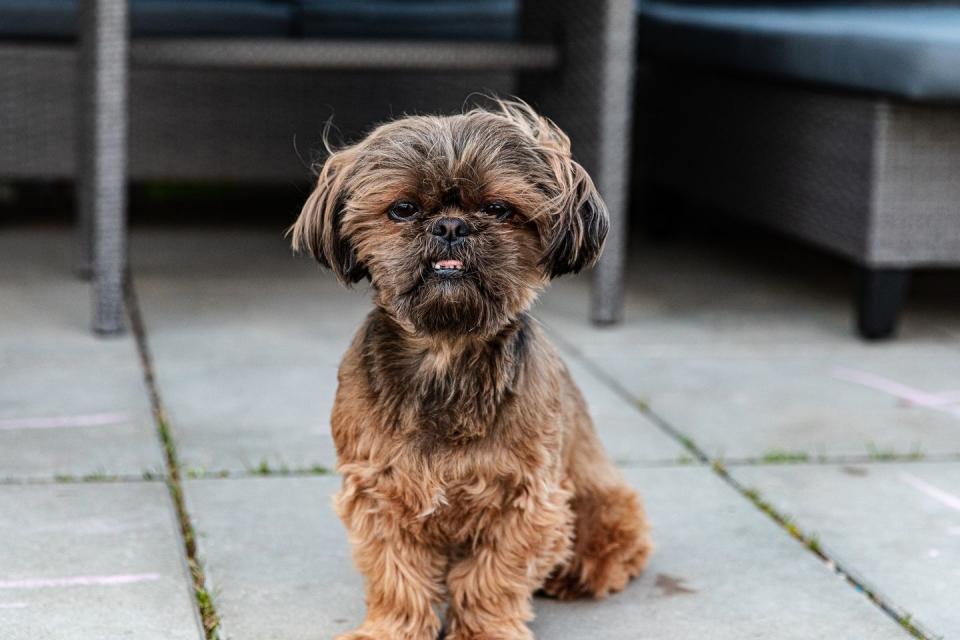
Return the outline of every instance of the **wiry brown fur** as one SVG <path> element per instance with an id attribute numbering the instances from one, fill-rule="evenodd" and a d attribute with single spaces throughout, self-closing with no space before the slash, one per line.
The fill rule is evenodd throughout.
<path id="1" fill-rule="evenodd" d="M 366 578 L 367 617 L 360 629 L 340 637 L 346 640 L 435 640 L 442 625 L 433 607 L 447 599 L 447 639 L 530 639 L 531 595 L 538 588 L 558 597 L 603 596 L 620 589 L 642 569 L 651 548 L 641 503 L 602 451 L 582 397 L 555 350 L 527 313 L 537 294 L 553 277 L 591 265 L 601 250 L 607 227 L 606 210 L 588 175 L 571 157 L 568 138 L 554 125 L 520 102 L 498 102 L 495 111 L 478 109 L 450 117 L 408 117 L 379 127 L 360 143 L 333 153 L 323 166 L 317 185 L 293 229 L 294 246 L 309 251 L 346 283 L 370 278 L 376 305 L 342 360 L 332 423 L 343 483 L 335 505 L 348 530 L 358 567 Z M 448 246 L 430 233 L 430 225 L 440 217 L 463 219 L 473 231 L 458 245 Z M 456 278 L 436 276 L 430 265 L 441 259 L 461 259 L 464 269 Z M 420 212 L 410 220 L 392 220 L 386 213 L 400 199 L 417 203 Z M 491 201 L 508 204 L 513 214 L 502 220 L 482 210 Z"/>

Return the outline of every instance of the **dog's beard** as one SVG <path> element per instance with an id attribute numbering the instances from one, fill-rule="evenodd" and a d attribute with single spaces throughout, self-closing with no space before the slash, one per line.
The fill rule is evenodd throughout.
<path id="1" fill-rule="evenodd" d="M 485 334 L 494 331 L 509 319 L 504 301 L 489 290 L 481 274 L 465 265 L 461 273 L 441 273 L 434 269 L 432 261 L 420 269 L 407 291 L 397 297 L 395 308 L 397 315 L 408 320 L 415 330 L 421 333 L 454 335 Z"/>

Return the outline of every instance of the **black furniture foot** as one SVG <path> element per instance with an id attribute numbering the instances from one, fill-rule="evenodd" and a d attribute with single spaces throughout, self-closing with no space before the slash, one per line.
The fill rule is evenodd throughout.
<path id="1" fill-rule="evenodd" d="M 860 267 L 857 297 L 857 325 L 861 337 L 870 340 L 879 340 L 892 337 L 896 332 L 900 311 L 903 305 L 908 287 L 910 270 L 904 269 Z"/>

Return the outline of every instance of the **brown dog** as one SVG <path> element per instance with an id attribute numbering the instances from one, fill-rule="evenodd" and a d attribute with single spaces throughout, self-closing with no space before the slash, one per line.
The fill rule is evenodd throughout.
<path id="1" fill-rule="evenodd" d="M 357 631 L 341 636 L 341 640 L 435 640 L 442 626 L 433 606 L 448 598 L 447 639 L 530 639 L 531 594 L 539 588 L 556 597 L 603 596 L 620 589 L 643 568 L 651 548 L 641 502 L 603 453 L 583 399 L 556 351 L 527 312 L 551 278 L 590 266 L 601 252 L 607 228 L 607 212 L 588 174 L 572 159 L 567 135 L 523 103 L 499 101 L 495 110 L 478 109 L 450 117 L 408 117 L 378 127 L 364 141 L 331 154 L 292 232 L 295 248 L 307 250 L 346 284 L 369 278 L 376 304 L 342 360 L 332 424 L 343 484 L 335 505 L 349 532 L 357 565 L 366 578 L 367 619 Z"/>

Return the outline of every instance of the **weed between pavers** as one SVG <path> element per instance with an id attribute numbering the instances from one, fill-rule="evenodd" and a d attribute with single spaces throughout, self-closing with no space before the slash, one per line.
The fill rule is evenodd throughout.
<path id="1" fill-rule="evenodd" d="M 79 476 L 68 474 L 58 474 L 54 475 L 54 482 L 66 484 L 73 483 L 117 482 L 122 480 L 121 476 L 106 473 L 101 471 L 99 471 Z"/>
<path id="2" fill-rule="evenodd" d="M 206 579 L 205 572 L 199 557 L 196 541 L 196 533 L 185 505 L 176 451 L 167 424 L 161 417 L 158 421 L 158 429 L 165 444 L 169 471 L 169 476 L 167 484 L 177 515 L 193 586 L 194 594 L 207 640 L 218 640 L 219 617 L 214 606 L 212 596 L 206 588 Z"/>
<path id="3" fill-rule="evenodd" d="M 184 474 L 191 480 L 215 478 L 219 479 L 248 477 L 252 476 L 259 477 L 285 477 L 308 476 L 324 476 L 334 474 L 333 470 L 319 464 L 312 465 L 305 467 L 290 467 L 283 465 L 274 468 L 265 461 L 254 467 L 249 467 L 243 472 L 237 472 L 224 469 L 218 470 L 207 470 L 202 468 L 190 467 L 183 470 Z"/>
<path id="4" fill-rule="evenodd" d="M 901 461 L 911 461 L 922 460 L 925 456 L 918 445 L 915 445 L 913 450 L 905 454 L 900 453 L 890 450 L 882 450 L 872 443 L 866 445 L 870 461 L 888 462 Z"/>
<path id="5" fill-rule="evenodd" d="M 333 471 L 322 465 L 316 464 L 305 467 L 291 467 L 283 463 L 275 467 L 270 465 L 269 460 L 263 459 L 260 464 L 253 468 L 247 470 L 251 475 L 262 476 L 293 476 L 316 475 L 329 475 Z"/>
<path id="6" fill-rule="evenodd" d="M 810 461 L 811 457 L 808 453 L 800 451 L 787 451 L 776 449 L 766 453 L 761 457 L 761 461 L 766 464 L 781 464 L 804 463 Z"/>
<path id="7" fill-rule="evenodd" d="M 198 554 L 195 531 L 185 505 L 181 481 L 179 460 L 172 431 L 166 420 L 155 377 L 144 325 L 137 301 L 131 275 L 127 272 L 125 292 L 127 307 L 140 358 L 146 386 L 149 391 L 158 437 L 164 450 L 167 476 L 167 484 L 180 526 L 187 561 L 193 585 L 194 596 L 204 630 L 206 640 L 219 640 L 219 618 L 211 595 L 206 586 L 206 576 Z"/>
<path id="8" fill-rule="evenodd" d="M 862 593 L 872 602 L 896 621 L 913 637 L 923 640 L 934 640 L 934 638 L 923 632 L 917 625 L 912 622 L 912 616 L 898 611 L 888 604 L 874 591 L 866 586 L 847 571 L 836 564 L 823 549 L 817 535 L 804 533 L 790 516 L 779 511 L 773 505 L 763 498 L 758 490 L 754 488 L 741 488 L 742 494 L 750 500 L 757 508 L 766 514 L 825 563 L 852 586 Z"/>

